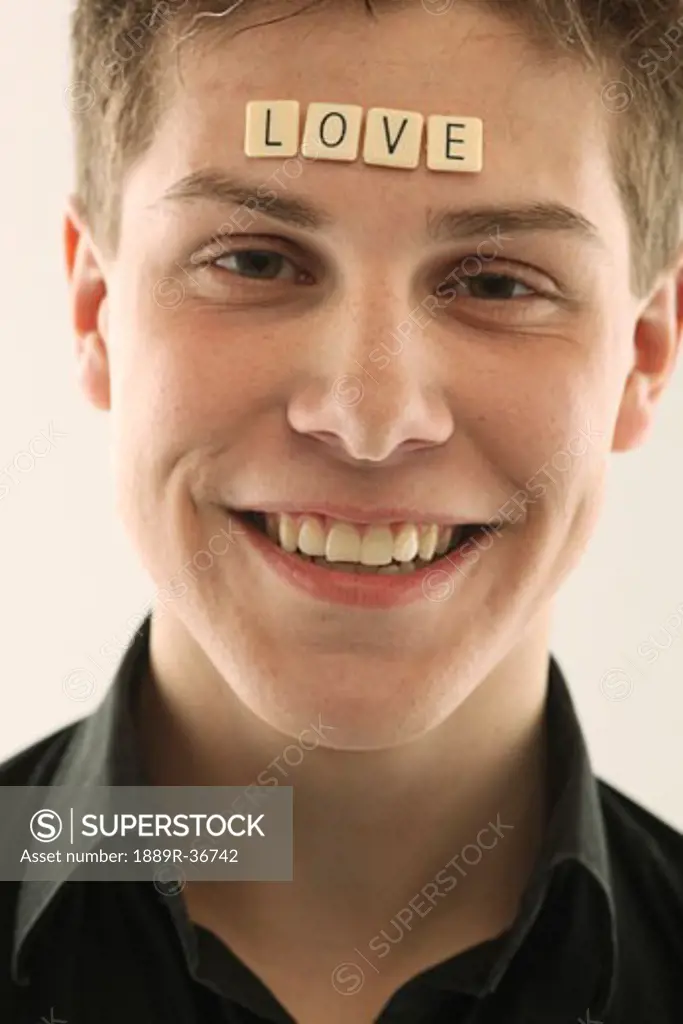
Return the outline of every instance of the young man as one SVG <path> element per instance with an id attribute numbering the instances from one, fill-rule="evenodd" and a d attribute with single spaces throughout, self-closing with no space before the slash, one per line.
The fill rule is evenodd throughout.
<path id="1" fill-rule="evenodd" d="M 683 81 L 674 43 L 682 34 L 679 3 L 580 0 L 428 3 L 171 2 L 79 0 L 74 23 L 78 191 L 67 216 L 66 244 L 80 380 L 90 402 L 111 413 L 119 509 L 157 589 L 151 613 L 132 642 L 102 707 L 4 765 L 3 784 L 292 785 L 295 792 L 295 869 L 292 883 L 190 882 L 174 897 L 141 882 L 2 885 L 0 996 L 2 1021 L 153 1022 L 572 1024 L 678 1024 L 683 1018 L 683 838 L 593 775 L 561 670 L 548 651 L 552 597 L 581 554 L 598 516 L 608 456 L 641 444 L 674 365 L 683 326 L 680 184 L 683 161 Z M 315 103 L 338 105 L 321 119 Z"/>

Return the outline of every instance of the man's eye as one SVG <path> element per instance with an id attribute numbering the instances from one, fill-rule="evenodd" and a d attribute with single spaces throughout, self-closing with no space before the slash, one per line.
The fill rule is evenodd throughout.
<path id="1" fill-rule="evenodd" d="M 535 290 L 518 279 L 505 274 L 489 273 L 483 273 L 468 279 L 462 284 L 469 290 L 470 297 L 487 300 L 507 300 L 532 296 L 539 294 Z M 456 295 L 461 294 L 456 287 Z M 522 288 L 521 293 L 515 291 Z"/>
<path id="2" fill-rule="evenodd" d="M 211 261 L 211 265 L 238 275 L 259 280 L 284 280 L 295 281 L 299 275 L 299 271 L 289 259 L 283 255 L 274 251 L 252 249 L 227 253 Z"/>

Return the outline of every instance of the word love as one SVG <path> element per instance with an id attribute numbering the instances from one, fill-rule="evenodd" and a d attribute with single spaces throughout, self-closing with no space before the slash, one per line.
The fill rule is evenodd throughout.
<path id="1" fill-rule="evenodd" d="M 301 138 L 301 107 L 297 101 L 250 101 L 246 108 L 245 153 L 250 158 L 292 157 L 300 153 L 306 159 L 351 162 L 358 160 L 364 126 L 362 157 L 366 164 L 404 169 L 417 169 L 422 155 L 425 119 L 421 113 L 383 108 L 370 108 L 364 120 L 364 107 L 324 103 L 309 103 Z M 445 172 L 480 172 L 483 166 L 483 122 L 480 118 L 437 115 L 427 117 L 426 165 L 430 170 Z"/>

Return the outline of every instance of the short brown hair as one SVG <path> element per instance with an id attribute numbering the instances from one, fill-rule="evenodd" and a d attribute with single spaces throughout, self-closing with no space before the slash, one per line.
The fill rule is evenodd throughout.
<path id="1" fill-rule="evenodd" d="M 531 41 L 549 53 L 571 54 L 596 73 L 602 86 L 602 101 L 615 122 L 610 141 L 614 174 L 629 222 L 633 255 L 632 286 L 639 297 L 645 295 L 661 272 L 673 264 L 681 239 L 681 188 L 683 181 L 683 61 L 677 59 L 678 44 L 683 57 L 683 6 L 680 0 L 482 0 L 489 10 L 520 25 Z M 121 187 L 125 170 L 148 146 L 161 109 L 164 72 L 182 38 L 230 27 L 239 16 L 265 6 L 261 0 L 78 0 L 72 23 L 73 64 L 70 92 L 75 127 L 77 194 L 85 220 L 106 250 L 116 251 Z M 298 10 L 285 3 L 290 17 L 325 0 L 311 0 Z M 359 0 L 373 17 L 382 0 Z M 275 0 L 267 0 L 269 9 L 279 6 Z"/>

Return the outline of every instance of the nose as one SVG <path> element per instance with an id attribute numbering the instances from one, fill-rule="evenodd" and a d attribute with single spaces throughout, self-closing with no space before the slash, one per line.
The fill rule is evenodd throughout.
<path id="1" fill-rule="evenodd" d="M 293 431 L 327 446 L 331 453 L 345 462 L 389 464 L 398 462 L 409 453 L 444 445 L 453 433 L 454 426 L 438 352 L 428 330 L 409 320 L 410 304 L 378 299 L 377 288 L 354 303 L 343 297 L 335 308 L 321 315 L 307 351 L 308 373 L 291 396 L 288 405 L 288 422 Z"/>

